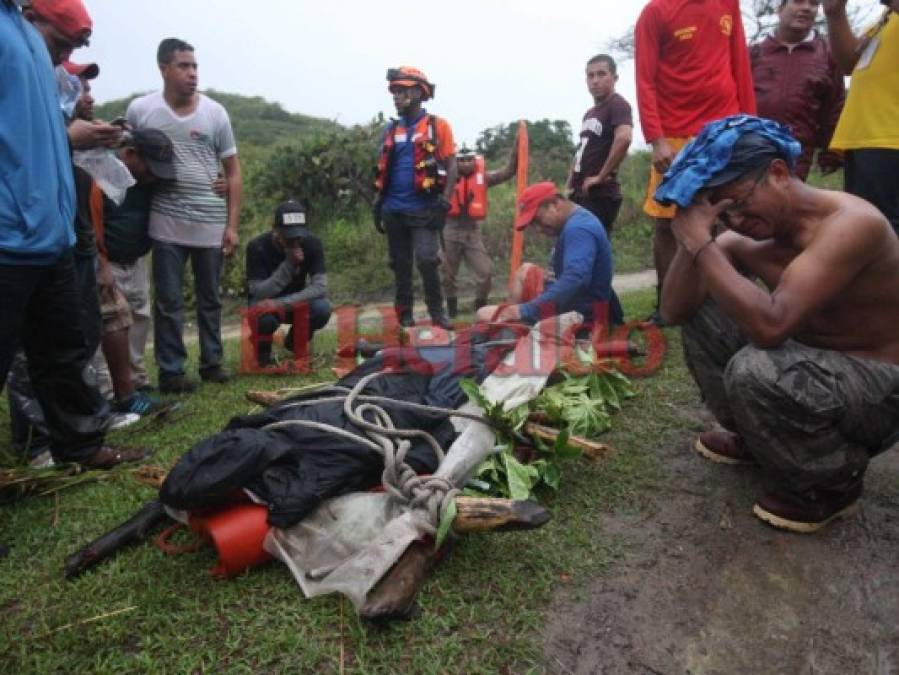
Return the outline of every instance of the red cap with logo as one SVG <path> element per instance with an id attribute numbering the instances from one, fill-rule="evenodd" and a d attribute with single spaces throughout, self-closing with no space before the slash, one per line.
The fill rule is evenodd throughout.
<path id="1" fill-rule="evenodd" d="M 85 40 L 90 36 L 92 29 L 92 21 L 82 1 L 78 0 L 32 0 L 31 7 L 34 11 L 57 29 L 65 36 L 73 41 Z"/>
<path id="2" fill-rule="evenodd" d="M 525 230 L 533 220 L 540 205 L 551 199 L 559 193 L 555 184 L 549 181 L 543 181 L 529 186 L 522 192 L 517 205 L 517 214 L 515 220 L 515 228 L 518 230 Z"/>

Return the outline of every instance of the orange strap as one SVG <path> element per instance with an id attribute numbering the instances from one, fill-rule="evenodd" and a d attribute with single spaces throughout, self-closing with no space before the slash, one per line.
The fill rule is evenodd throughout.
<path id="1" fill-rule="evenodd" d="M 518 133 L 517 191 L 515 212 L 517 213 L 517 204 L 520 196 L 527 186 L 529 149 L 527 125 L 525 120 L 520 119 Z M 524 237 L 524 231 L 519 231 L 514 228 L 514 218 L 510 261 L 509 286 L 511 288 L 515 275 L 521 264 L 523 251 Z"/>
<path id="2" fill-rule="evenodd" d="M 91 189 L 89 203 L 91 218 L 93 224 L 98 252 L 104 259 L 108 259 L 108 255 L 105 243 L 105 233 L 104 210 L 103 194 L 98 184 L 94 181 L 91 185 Z"/>
<path id="3" fill-rule="evenodd" d="M 203 540 L 198 539 L 193 542 L 180 545 L 170 543 L 170 539 L 177 531 L 188 529 L 183 523 L 175 523 L 159 534 L 154 541 L 155 546 L 165 554 L 170 556 L 180 554 L 194 552 L 200 549 L 204 544 Z"/>

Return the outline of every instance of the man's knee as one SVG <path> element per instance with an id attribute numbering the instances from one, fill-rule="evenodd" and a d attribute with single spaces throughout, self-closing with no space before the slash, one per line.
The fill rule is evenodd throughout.
<path id="1" fill-rule="evenodd" d="M 437 251 L 430 252 L 417 256 L 416 265 L 420 272 L 429 272 L 440 267 L 440 259 Z"/>
<path id="2" fill-rule="evenodd" d="M 749 345 L 739 350 L 729 361 L 724 373 L 724 383 L 728 399 L 739 401 L 741 405 L 751 406 L 756 405 L 770 406 L 773 401 L 785 399 L 784 393 L 778 385 L 780 370 L 767 350 L 761 350 Z"/>
<path id="3" fill-rule="evenodd" d="M 328 322 L 332 313 L 332 309 L 328 300 L 324 298 L 320 298 L 311 301 L 309 308 L 309 318 L 311 330 L 317 330 L 323 328 Z"/>

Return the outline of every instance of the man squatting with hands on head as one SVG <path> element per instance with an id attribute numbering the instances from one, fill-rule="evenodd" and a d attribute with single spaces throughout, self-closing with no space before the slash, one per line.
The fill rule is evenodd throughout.
<path id="1" fill-rule="evenodd" d="M 657 201 L 680 206 L 671 226 L 678 246 L 663 287 L 661 311 L 666 321 L 682 325 L 685 359 L 705 401 L 724 430 L 702 432 L 695 449 L 717 463 L 757 463 L 775 483 L 771 491 L 758 499 L 753 510 L 759 518 L 775 526 L 798 532 L 812 532 L 852 510 L 862 492 L 864 473 L 871 458 L 899 441 L 899 241 L 886 218 L 868 203 L 852 195 L 810 187 L 796 176 L 794 168 L 802 147 L 779 123 L 739 114 L 707 125 L 675 160 L 655 194 Z M 716 220 L 728 227 L 722 235 L 714 237 Z"/>

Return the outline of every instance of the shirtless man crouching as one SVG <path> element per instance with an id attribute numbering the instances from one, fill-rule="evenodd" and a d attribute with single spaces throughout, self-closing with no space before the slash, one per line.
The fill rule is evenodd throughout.
<path id="1" fill-rule="evenodd" d="M 899 440 L 899 240 L 885 217 L 869 203 L 852 195 L 811 187 L 795 177 L 792 167 L 800 147 L 777 123 L 748 116 L 737 116 L 709 124 L 672 167 L 656 193 L 656 199 L 682 206 L 672 224 L 678 251 L 663 284 L 662 315 L 670 324 L 682 324 L 685 358 L 705 401 L 724 430 L 701 432 L 695 447 L 706 458 L 726 464 L 757 463 L 776 481 L 776 488 L 756 501 L 754 515 L 774 526 L 798 532 L 811 532 L 852 511 L 862 492 L 863 477 L 870 459 Z M 725 224 L 727 231 L 714 238 L 715 221 Z"/>

